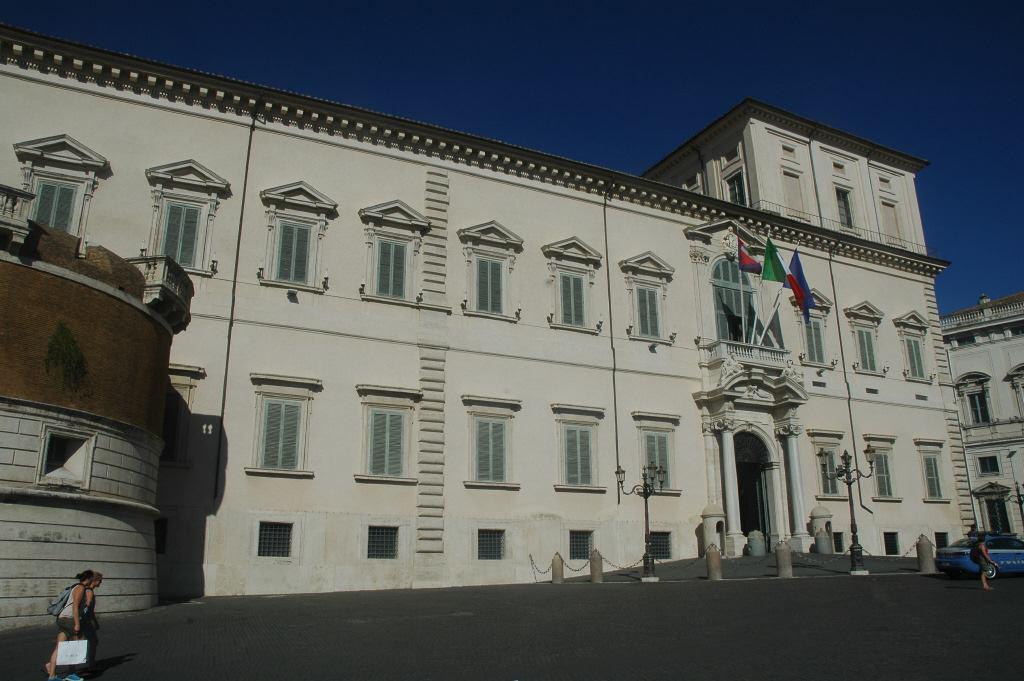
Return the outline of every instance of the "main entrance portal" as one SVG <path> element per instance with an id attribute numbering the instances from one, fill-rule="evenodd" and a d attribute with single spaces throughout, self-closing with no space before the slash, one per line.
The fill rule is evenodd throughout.
<path id="1" fill-rule="evenodd" d="M 770 489 L 768 474 L 770 459 L 764 443 L 755 435 L 748 433 L 738 433 L 735 437 L 735 449 L 741 531 L 745 536 L 754 530 L 760 531 L 768 542 L 772 534 L 770 500 Z"/>

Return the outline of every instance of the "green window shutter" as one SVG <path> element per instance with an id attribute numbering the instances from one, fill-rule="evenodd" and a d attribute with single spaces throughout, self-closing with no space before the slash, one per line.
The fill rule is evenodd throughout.
<path id="1" fill-rule="evenodd" d="M 39 182 L 37 186 L 37 198 L 36 198 L 34 219 L 38 222 L 52 226 L 52 219 L 53 209 L 56 202 L 56 198 L 58 187 L 52 184 Z"/>
<path id="2" fill-rule="evenodd" d="M 810 322 L 805 327 L 808 355 L 808 360 L 815 363 L 824 363 L 824 354 L 822 329 L 822 321 L 813 317 Z"/>
<path id="3" fill-rule="evenodd" d="M 181 236 L 181 242 L 180 257 L 176 260 L 180 265 L 190 267 L 194 266 L 200 212 L 198 208 L 194 207 L 184 207 L 183 222 Z"/>
<path id="4" fill-rule="evenodd" d="M 562 323 L 569 325 L 573 324 L 572 293 L 572 276 L 563 273 L 560 277 L 560 286 L 562 317 Z"/>
<path id="5" fill-rule="evenodd" d="M 644 288 L 637 288 L 637 302 L 639 322 L 639 331 L 642 336 L 650 336 L 650 325 L 649 308 L 647 300 L 649 291 Z"/>
<path id="6" fill-rule="evenodd" d="M 177 260 L 179 253 L 182 237 L 182 227 L 183 207 L 177 204 L 167 204 L 164 241 L 163 254 Z"/>
<path id="7" fill-rule="evenodd" d="M 489 265 L 490 273 L 489 277 L 490 283 L 490 290 L 489 294 L 490 302 L 490 312 L 497 314 L 503 313 L 502 306 L 502 267 L 503 263 L 498 261 L 489 261 Z"/>
<path id="8" fill-rule="evenodd" d="M 495 421 L 490 424 L 491 436 L 491 466 L 492 480 L 498 482 L 505 482 L 505 462 L 505 421 Z"/>
<path id="9" fill-rule="evenodd" d="M 263 456 L 263 468 L 279 468 L 281 460 L 281 441 L 283 405 L 279 402 L 266 401 L 264 406 L 265 412 Z"/>
<path id="10" fill-rule="evenodd" d="M 941 498 L 942 494 L 939 476 L 938 460 L 936 456 L 926 456 L 924 459 L 928 498 L 936 499 Z"/>
<path id="11" fill-rule="evenodd" d="M 378 241 L 378 252 L 377 291 L 378 295 L 391 295 L 391 287 L 392 251 L 393 243 L 386 241 Z"/>
<path id="12" fill-rule="evenodd" d="M 64 186 L 58 187 L 56 204 L 54 212 L 54 217 L 52 226 L 61 230 L 66 231 L 70 229 L 73 206 L 74 206 L 74 196 L 75 192 L 73 188 Z"/>
<path id="13" fill-rule="evenodd" d="M 482 481 L 492 481 L 491 456 L 491 423 L 482 419 L 477 419 L 476 424 L 476 449 L 477 471 L 476 479 Z"/>
<path id="14" fill-rule="evenodd" d="M 297 464 L 300 430 L 300 405 L 293 403 L 286 403 L 282 405 L 280 459 L 280 468 L 287 469 L 297 469 Z"/>
<path id="15" fill-rule="evenodd" d="M 402 243 L 393 243 L 392 246 L 391 280 L 390 295 L 399 298 L 405 298 L 405 285 L 406 275 L 405 271 L 406 257 L 406 245 Z"/>
<path id="16" fill-rule="evenodd" d="M 653 465 L 657 466 L 658 462 L 657 459 L 658 455 L 657 446 L 657 435 L 654 433 L 646 433 L 645 437 L 646 465 L 648 466 Z"/>
<path id="17" fill-rule="evenodd" d="M 671 486 L 671 472 L 668 451 L 668 446 L 669 438 L 668 434 L 662 433 L 657 437 L 658 453 L 658 464 L 666 471 L 665 486 Z"/>
<path id="18" fill-rule="evenodd" d="M 295 226 L 289 223 L 280 223 L 279 228 L 280 233 L 279 240 L 278 265 L 277 279 L 285 281 L 291 281 L 293 276 L 293 271 L 295 230 Z"/>
<path id="19" fill-rule="evenodd" d="M 915 338 L 907 338 L 905 341 L 906 345 L 910 376 L 917 378 L 924 378 L 924 373 L 923 361 L 920 341 Z"/>
<path id="20" fill-rule="evenodd" d="M 489 312 L 491 307 L 490 292 L 490 271 L 489 262 L 483 259 L 477 259 L 477 311 Z"/>
<path id="21" fill-rule="evenodd" d="M 869 330 L 858 329 L 857 333 L 859 342 L 859 347 L 861 363 L 861 369 L 868 371 L 876 371 L 876 366 L 874 353 L 872 332 Z"/>
<path id="22" fill-rule="evenodd" d="M 887 454 L 876 454 L 875 463 L 876 491 L 878 496 L 883 497 L 892 497 L 892 488 Z"/>
<path id="23" fill-rule="evenodd" d="M 584 283 L 582 277 L 576 276 L 572 278 L 573 323 L 575 326 L 585 326 L 586 322 L 584 292 Z"/>
<path id="24" fill-rule="evenodd" d="M 387 453 L 387 476 L 402 476 L 402 460 L 404 415 L 399 413 L 388 414 L 388 429 L 387 436 L 388 440 Z"/>
<path id="25" fill-rule="evenodd" d="M 660 327 L 658 305 L 658 292 L 654 289 L 648 289 L 648 293 L 647 297 L 649 310 L 648 315 L 650 328 L 648 335 L 652 337 L 660 337 Z"/>
<path id="26" fill-rule="evenodd" d="M 838 492 L 837 481 L 830 476 L 835 472 L 835 452 L 827 449 L 821 465 L 821 477 L 822 493 L 829 495 L 836 495 Z"/>
<path id="27" fill-rule="evenodd" d="M 579 438 L 579 484 L 584 485 L 588 485 L 592 484 L 591 468 L 591 448 L 590 444 L 591 436 L 591 431 L 587 428 L 582 428 L 578 430 Z"/>
<path id="28" fill-rule="evenodd" d="M 295 225 L 295 236 L 294 259 L 293 276 L 292 281 L 303 284 L 308 283 L 308 267 L 310 232 L 310 228 L 305 225 Z"/>
<path id="29" fill-rule="evenodd" d="M 373 411 L 371 415 L 370 469 L 370 473 L 374 475 L 385 475 L 387 471 L 387 448 L 388 426 L 388 414 L 380 411 Z"/>
<path id="30" fill-rule="evenodd" d="M 580 484 L 579 446 L 579 437 L 580 431 L 572 427 L 565 427 L 565 453 L 566 475 L 566 484 L 572 485 L 576 485 Z"/>

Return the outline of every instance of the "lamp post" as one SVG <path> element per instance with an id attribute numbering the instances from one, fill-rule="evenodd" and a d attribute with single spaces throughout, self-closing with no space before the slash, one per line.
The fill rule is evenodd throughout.
<path id="1" fill-rule="evenodd" d="M 1017 454 L 1017 450 L 1013 450 L 1008 453 L 1007 458 L 1011 463 L 1011 472 L 1013 477 L 1015 490 L 1014 499 L 1018 506 L 1022 525 L 1024 528 L 1024 497 L 1021 493 L 1020 485 L 1016 476 L 1014 462 L 1012 461 L 1013 457 Z"/>
<path id="2" fill-rule="evenodd" d="M 848 488 L 847 495 L 849 504 L 852 542 L 850 549 L 850 574 L 867 574 L 863 561 L 863 549 L 859 542 L 852 491 L 852 485 L 862 478 L 868 478 L 872 476 L 875 456 L 875 449 L 870 445 L 863 451 L 869 464 L 869 472 L 865 473 L 853 466 L 852 457 L 846 449 L 840 458 L 842 463 L 832 473 L 824 472 L 828 477 L 843 482 Z M 827 454 L 826 449 L 819 449 L 818 456 L 823 459 Z"/>
<path id="3" fill-rule="evenodd" d="M 626 471 L 618 465 L 615 474 L 620 489 L 624 495 L 636 494 L 643 497 L 644 503 L 644 510 L 645 514 L 644 525 L 644 541 L 645 551 L 643 557 L 643 568 L 642 579 L 646 581 L 656 581 L 655 574 L 654 560 L 651 554 L 651 537 L 649 523 L 649 499 L 655 492 L 656 483 L 659 490 L 663 488 L 666 477 L 666 472 L 664 468 L 653 463 L 651 463 L 641 469 L 642 483 L 636 485 L 627 491 L 624 486 Z"/>

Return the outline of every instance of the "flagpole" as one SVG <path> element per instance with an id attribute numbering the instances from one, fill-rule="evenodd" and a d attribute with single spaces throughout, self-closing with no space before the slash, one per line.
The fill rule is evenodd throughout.
<path id="1" fill-rule="evenodd" d="M 770 323 L 778 312 L 782 288 L 781 286 L 777 293 L 774 301 L 772 314 L 768 317 L 768 321 L 763 328 L 761 336 L 757 345 L 763 344 L 764 337 L 766 336 Z"/>
<path id="2" fill-rule="evenodd" d="M 743 285 L 745 271 L 739 268 L 739 259 L 737 256 L 737 266 L 739 277 L 740 303 L 742 338 L 742 343 L 747 343 L 746 326 L 746 304 Z"/>

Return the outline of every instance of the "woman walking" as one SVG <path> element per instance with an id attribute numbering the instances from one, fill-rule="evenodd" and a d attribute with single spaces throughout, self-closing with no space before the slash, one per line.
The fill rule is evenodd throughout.
<path id="1" fill-rule="evenodd" d="M 59 681 L 56 672 L 56 662 L 59 644 L 64 641 L 78 639 L 82 631 L 84 615 L 88 606 L 87 593 L 89 586 L 93 583 L 94 574 L 93 570 L 86 570 L 75 576 L 78 582 L 72 589 L 65 606 L 58 616 L 56 621 L 58 632 L 55 645 L 49 660 L 43 668 L 48 676 L 48 681 Z M 77 675 L 72 674 L 67 677 L 67 681 L 82 681 Z"/>
<path id="2" fill-rule="evenodd" d="M 99 625 L 96 613 L 97 605 L 95 591 L 103 582 L 103 574 L 97 571 L 93 571 L 93 577 L 86 591 L 86 605 L 82 625 L 82 635 L 87 642 L 87 660 L 83 668 L 90 671 L 94 670 L 98 643 L 97 633 Z"/>

